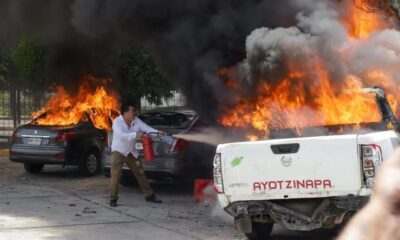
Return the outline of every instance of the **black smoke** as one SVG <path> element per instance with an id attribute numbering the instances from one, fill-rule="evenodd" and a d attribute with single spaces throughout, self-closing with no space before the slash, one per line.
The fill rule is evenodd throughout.
<path id="1" fill-rule="evenodd" d="M 135 42 L 150 49 L 164 68 L 169 80 L 186 94 L 190 106 L 213 119 L 217 118 L 218 99 L 225 94 L 220 80 L 215 74 L 218 69 L 235 64 L 245 58 L 245 38 L 252 30 L 264 26 L 272 28 L 279 26 L 291 26 L 295 21 L 297 9 L 290 1 L 256 0 L 146 0 L 121 0 L 117 1 L 107 0 L 2 0 L 0 4 L 0 37 L 5 44 L 15 41 L 22 35 L 34 35 L 56 46 L 57 52 L 57 63 L 56 70 L 63 85 L 74 85 L 81 75 L 89 73 L 102 76 L 112 76 L 112 57 L 130 43 Z"/>

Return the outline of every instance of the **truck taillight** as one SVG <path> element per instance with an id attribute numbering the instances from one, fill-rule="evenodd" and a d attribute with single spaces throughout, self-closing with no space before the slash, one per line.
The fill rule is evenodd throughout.
<path id="1" fill-rule="evenodd" d="M 213 168 L 214 182 L 214 186 L 218 193 L 223 193 L 223 180 L 222 173 L 221 158 L 221 154 L 216 152 L 213 163 L 214 169 Z"/>
<path id="2" fill-rule="evenodd" d="M 383 158 L 382 153 L 381 147 L 379 145 L 373 144 L 370 144 L 366 145 L 361 145 L 361 146 L 362 168 L 365 179 L 366 186 L 372 188 L 374 184 L 374 179 L 376 170 L 382 163 Z"/>

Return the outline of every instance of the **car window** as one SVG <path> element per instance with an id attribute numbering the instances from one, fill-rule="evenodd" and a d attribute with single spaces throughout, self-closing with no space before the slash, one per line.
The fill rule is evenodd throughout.
<path id="1" fill-rule="evenodd" d="M 151 112 L 149 113 L 144 113 L 140 115 L 139 116 L 140 119 L 150 126 L 156 128 L 164 128 L 181 129 L 185 129 L 190 126 L 190 124 L 193 120 L 195 116 L 182 114 L 183 113 L 171 112 Z"/>
<path id="2" fill-rule="evenodd" d="M 189 130 L 191 132 L 200 132 L 204 130 L 205 128 L 210 127 L 210 124 L 206 123 L 203 119 L 199 118 L 194 123 Z"/>

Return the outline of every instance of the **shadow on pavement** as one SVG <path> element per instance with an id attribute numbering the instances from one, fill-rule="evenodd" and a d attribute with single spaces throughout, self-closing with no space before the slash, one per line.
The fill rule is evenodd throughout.
<path id="1" fill-rule="evenodd" d="M 43 172 L 41 172 L 37 174 L 31 174 L 29 175 L 45 178 L 78 178 L 76 179 L 83 178 L 90 178 L 83 175 L 80 171 L 78 167 L 72 166 L 66 166 L 64 169 L 62 166 L 54 165 L 56 166 L 47 165 L 49 166 L 46 165 L 42 171 Z"/>

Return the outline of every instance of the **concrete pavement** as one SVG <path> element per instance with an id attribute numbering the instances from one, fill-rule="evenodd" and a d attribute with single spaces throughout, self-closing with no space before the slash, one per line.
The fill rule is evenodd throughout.
<path id="1" fill-rule="evenodd" d="M 243 235 L 238 233 L 234 228 L 232 218 L 223 211 L 217 203 L 213 205 L 195 203 L 192 196 L 193 190 L 191 185 L 152 184 L 156 192 L 164 202 L 160 204 L 149 203 L 144 201 L 142 192 L 136 187 L 121 187 L 119 205 L 116 209 L 108 207 L 109 193 L 109 179 L 101 175 L 89 178 L 81 176 L 76 167 L 46 166 L 40 174 L 30 174 L 25 172 L 23 165 L 9 161 L 7 157 L 0 157 L 0 240 L 81 239 L 89 240 L 118 239 L 141 239 L 145 240 L 160 239 L 245 239 Z M 273 229 L 272 240 L 303 240 L 316 239 L 321 240 L 332 239 L 332 236 L 322 233 L 308 233 L 290 232 L 277 225 Z"/>
<path id="2" fill-rule="evenodd" d="M 210 206 L 189 204 L 185 201 L 178 204 L 183 208 L 179 210 L 172 206 L 171 202 L 179 203 L 180 199 L 169 199 L 164 197 L 165 204 L 153 204 L 144 202 L 140 192 L 131 193 L 122 195 L 121 206 L 114 208 L 108 207 L 107 196 L 95 194 L 86 195 L 70 193 L 50 188 L 16 184 L 14 185 L 0 188 L 0 240 L 22 239 L 120 239 L 236 239 L 234 228 L 227 232 L 225 228 L 232 228 L 231 224 L 224 223 L 217 219 L 203 222 L 203 217 L 212 219 Z M 219 229 L 225 229 L 222 233 Z"/>

